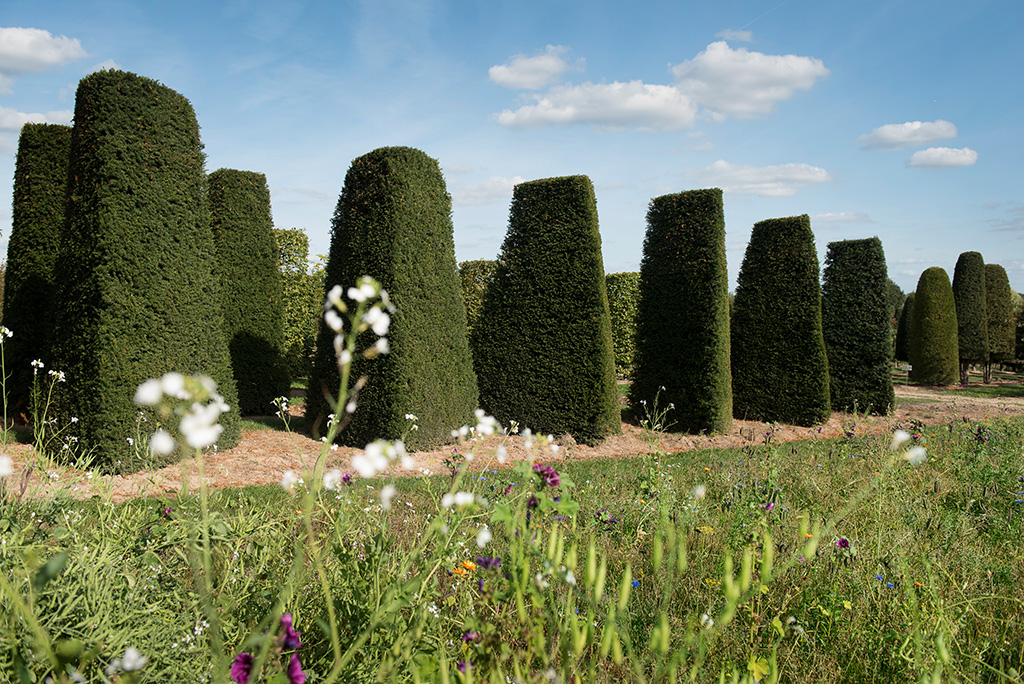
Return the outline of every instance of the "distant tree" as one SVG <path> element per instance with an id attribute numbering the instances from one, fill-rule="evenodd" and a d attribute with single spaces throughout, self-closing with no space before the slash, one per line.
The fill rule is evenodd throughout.
<path id="1" fill-rule="evenodd" d="M 915 296 L 915 292 L 910 292 L 905 299 L 900 315 L 896 334 L 895 349 L 895 358 L 900 361 L 908 362 L 910 358 L 910 329 Z"/>
<path id="2" fill-rule="evenodd" d="M 905 302 L 907 296 L 898 285 L 892 279 L 887 277 L 886 280 L 886 300 L 893 334 L 895 334 L 899 314 Z"/>
<path id="3" fill-rule="evenodd" d="M 822 329 L 819 269 L 809 216 L 805 215 L 761 221 L 754 226 L 739 274 L 732 314 L 732 368 L 734 415 L 739 419 L 774 421 L 810 426 L 826 421 L 831 416 L 828 368 Z"/>
<path id="4" fill-rule="evenodd" d="M 822 324 L 830 375 L 831 406 L 835 409 L 850 410 L 868 410 L 881 414 L 887 414 L 896 406 L 891 372 L 893 351 L 891 325 L 891 312 L 887 298 L 888 280 L 882 242 L 875 238 L 834 242 L 828 245 L 822 290 Z"/>
<path id="5" fill-rule="evenodd" d="M 954 272 L 952 287 L 955 302 L 958 334 L 960 384 L 966 386 L 969 381 L 969 369 L 971 364 L 987 362 L 988 358 L 988 328 L 987 324 L 984 263 L 982 255 L 977 252 L 964 252 L 959 256 Z"/>
<path id="6" fill-rule="evenodd" d="M 485 294 L 488 287 L 492 280 L 497 269 L 497 260 L 473 260 L 461 262 L 459 266 L 459 276 L 463 298 L 466 309 L 467 325 L 471 341 L 473 331 L 482 308 Z"/>
<path id="7" fill-rule="evenodd" d="M 482 311 L 474 330 L 474 361 L 480 385 L 481 406 L 506 425 L 512 420 L 539 433 L 569 434 L 580 442 L 595 443 L 622 429 L 596 203 L 592 182 L 584 175 L 523 182 L 514 188 L 507 235 L 503 244 L 496 273 L 486 293 Z"/>
<path id="8" fill-rule="evenodd" d="M 220 286 L 213 269 L 215 251 L 206 202 L 205 157 L 193 108 L 186 98 L 153 80 L 118 70 L 101 70 L 82 78 L 77 89 L 71 145 L 66 226 L 55 268 L 58 278 L 54 300 L 53 367 L 67 372 L 58 409 L 61 419 L 79 418 L 68 430 L 103 470 L 119 472 L 162 466 L 175 456 L 157 456 L 130 444 L 128 438 L 137 434 L 140 408 L 132 401 L 141 382 L 171 372 L 211 375 L 228 406 L 237 407 L 237 398 L 225 336 Z M 217 443 L 222 448 L 235 446 L 241 433 L 237 410 L 221 416 L 222 432 Z M 151 414 L 149 426 L 158 422 Z"/>
<path id="9" fill-rule="evenodd" d="M 730 342 L 724 211 L 722 189 L 712 188 L 660 196 L 650 201 L 641 270 L 640 299 L 637 315 L 636 362 L 630 396 L 632 406 L 651 405 L 657 397 L 664 406 L 674 406 L 666 417 L 669 429 L 687 432 L 727 432 L 732 426 L 732 380 L 730 370 Z"/>
<path id="10" fill-rule="evenodd" d="M 274 229 L 274 234 L 279 253 L 280 274 L 284 295 L 284 355 L 292 377 L 308 377 L 319 321 L 323 313 L 323 296 L 324 290 L 322 279 L 317 283 L 315 276 L 309 272 L 308 247 L 308 237 L 301 228 Z"/>
<path id="11" fill-rule="evenodd" d="M 910 333 L 910 360 L 912 368 L 909 374 L 909 380 L 917 384 L 946 385 L 955 383 L 958 377 L 957 317 L 953 294 L 948 275 L 943 268 L 933 267 L 925 270 L 919 278 L 914 300 Z"/>
<path id="12" fill-rule="evenodd" d="M 620 375 L 628 375 L 632 373 L 635 359 L 637 318 L 640 295 L 640 272 L 624 272 L 605 275 L 616 369 Z"/>
<path id="13" fill-rule="evenodd" d="M 31 362 L 38 358 L 49 364 L 52 320 L 49 311 L 54 285 L 54 266 L 64 227 L 71 129 L 67 126 L 29 122 L 22 127 L 16 161 L 13 192 L 12 221 L 4 278 L 3 325 L 15 334 L 4 342 L 5 367 L 9 376 L 6 387 L 10 407 L 25 407 L 29 401 L 33 372 Z"/>
<path id="14" fill-rule="evenodd" d="M 362 446 L 376 439 L 405 439 L 410 448 L 427 448 L 451 441 L 450 431 L 472 420 L 478 393 L 467 337 L 466 317 L 455 260 L 451 202 L 438 162 L 419 150 L 406 147 L 381 147 L 352 161 L 333 217 L 330 254 L 326 269 L 326 286 L 352 287 L 363 274 L 375 278 L 389 294 L 395 308 L 389 328 L 390 353 L 367 361 L 358 354 L 352 365 L 353 378 L 368 377 L 358 397 L 359 408 L 338 438 L 348 445 Z M 333 343 L 334 332 L 321 321 L 313 373 L 308 386 L 306 416 L 315 431 L 332 409 L 324 395 L 338 392 L 339 374 Z M 418 429 L 409 433 L 408 413 L 417 416 Z"/>
<path id="15" fill-rule="evenodd" d="M 985 264 L 986 309 L 988 328 L 988 346 L 989 356 L 985 363 L 983 379 L 984 383 L 990 383 L 992 376 L 992 364 L 996 362 L 1012 360 L 1015 352 L 1015 326 L 1013 306 L 1013 294 L 1005 269 L 999 264 Z"/>

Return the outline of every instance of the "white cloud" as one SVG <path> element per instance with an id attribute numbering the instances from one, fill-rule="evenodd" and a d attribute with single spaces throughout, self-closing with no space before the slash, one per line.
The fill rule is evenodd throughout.
<path id="1" fill-rule="evenodd" d="M 753 39 L 752 31 L 744 30 L 725 29 L 714 35 L 725 40 L 732 40 L 744 42 L 751 42 Z"/>
<path id="2" fill-rule="evenodd" d="M 968 166 L 975 164 L 978 158 L 977 152 L 968 147 L 961 148 L 932 147 L 915 152 L 908 161 L 907 165 L 912 167 L 931 168 L 942 168 Z"/>
<path id="3" fill-rule="evenodd" d="M 11 108 L 0 106 L 0 130 L 15 131 L 20 131 L 23 125 L 27 123 L 47 123 L 70 124 L 73 115 L 72 111 L 54 111 L 43 113 L 23 113 Z"/>
<path id="4" fill-rule="evenodd" d="M 492 177 L 480 183 L 463 185 L 452 190 L 453 203 L 462 206 L 481 206 L 502 201 L 510 203 L 514 186 L 527 180 L 519 175 L 511 178 L 501 177 Z"/>
<path id="5" fill-rule="evenodd" d="M 742 48 L 733 51 L 723 40 L 710 44 L 693 59 L 671 67 L 679 91 L 700 104 L 719 118 L 729 115 L 745 118 L 771 113 L 779 101 L 788 99 L 798 90 L 809 90 L 818 79 L 830 73 L 821 60 L 797 55 L 767 55 Z"/>
<path id="6" fill-rule="evenodd" d="M 556 82 L 563 73 L 572 70 L 582 70 L 584 62 L 581 58 L 571 65 L 565 58 L 569 51 L 568 47 L 548 45 L 542 54 L 530 57 L 521 54 L 517 55 L 504 64 L 493 66 L 489 69 L 489 79 L 502 87 L 518 90 L 538 90 Z"/>
<path id="7" fill-rule="evenodd" d="M 78 39 L 63 36 L 55 37 L 46 30 L 27 28 L 0 27 L 0 93 L 8 93 L 14 76 L 26 73 L 40 72 L 87 56 Z"/>
<path id="8" fill-rule="evenodd" d="M 840 212 L 836 213 L 829 213 L 819 214 L 811 216 L 812 223 L 872 223 L 874 222 L 867 213 L 861 212 Z"/>
<path id="9" fill-rule="evenodd" d="M 585 123 L 614 128 L 629 126 L 660 130 L 670 130 L 690 127 L 695 122 L 697 109 L 696 104 L 671 86 L 646 84 L 638 80 L 625 83 L 596 84 L 588 82 L 580 85 L 557 86 L 540 95 L 531 95 L 537 104 L 523 106 L 514 111 L 506 110 L 497 116 L 498 124 L 514 128 L 524 128 L 548 125 Z"/>
<path id="10" fill-rule="evenodd" d="M 956 126 L 951 122 L 939 119 L 935 121 L 914 121 L 897 124 L 887 124 L 874 129 L 870 134 L 863 135 L 858 138 L 864 149 L 899 149 L 910 146 L 916 146 L 951 138 L 955 138 L 958 134 Z"/>
<path id="11" fill-rule="evenodd" d="M 721 159 L 709 166 L 689 172 L 711 186 L 722 188 L 726 193 L 756 195 L 768 197 L 789 196 L 795 194 L 798 189 L 832 181 L 827 171 L 819 167 L 798 163 L 758 167 L 730 164 Z"/>

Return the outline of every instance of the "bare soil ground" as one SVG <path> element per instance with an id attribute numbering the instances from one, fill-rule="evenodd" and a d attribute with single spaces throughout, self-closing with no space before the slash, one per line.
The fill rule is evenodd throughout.
<path id="1" fill-rule="evenodd" d="M 671 453 L 704 448 L 738 447 L 762 442 L 771 430 L 773 442 L 840 437 L 851 428 L 859 435 L 891 431 L 916 419 L 927 425 L 947 424 L 951 421 L 978 421 L 1024 415 L 1024 397 L 985 399 L 957 395 L 954 387 L 925 387 L 896 384 L 897 407 L 892 415 L 882 417 L 835 413 L 825 425 L 808 428 L 784 425 L 776 427 L 762 422 L 737 420 L 728 434 L 705 436 L 667 433 L 656 435 L 661 447 Z M 47 496 L 62 488 L 75 498 L 108 497 L 115 502 L 146 495 L 169 495 L 180 491 L 184 482 L 192 492 L 199 487 L 198 463 L 192 457 L 169 467 L 125 476 L 98 475 L 64 467 L 37 464 L 30 445 L 12 444 L 5 449 L 14 462 L 14 474 L 8 481 L 8 491 L 14 495 Z M 238 447 L 205 455 L 205 475 L 208 485 L 217 488 L 280 482 L 283 472 L 312 467 L 322 444 L 305 435 L 271 430 L 246 430 Z M 593 447 L 576 444 L 567 435 L 557 439 L 560 446 L 556 459 L 622 458 L 646 454 L 651 448 L 645 432 L 635 424 L 623 423 L 622 432 Z M 399 474 L 446 471 L 442 461 L 451 454 L 451 445 L 442 449 L 413 453 L 416 470 Z M 357 449 L 343 447 L 329 452 L 328 467 L 351 471 L 350 462 Z M 505 440 L 511 462 L 526 456 L 520 437 Z M 488 438 L 474 448 L 477 454 L 489 456 L 504 437 Z"/>

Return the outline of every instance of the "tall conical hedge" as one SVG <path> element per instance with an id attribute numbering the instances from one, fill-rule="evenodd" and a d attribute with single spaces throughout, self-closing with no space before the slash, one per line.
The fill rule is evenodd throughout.
<path id="1" fill-rule="evenodd" d="M 572 176 L 524 182 L 514 187 L 508 229 L 494 278 L 486 293 L 483 310 L 474 330 L 474 361 L 480 385 L 481 406 L 504 424 L 514 421 L 537 432 L 559 435 L 569 433 L 579 442 L 595 443 L 621 428 L 608 307 L 595 196 L 592 183 L 587 176 Z"/>
<path id="2" fill-rule="evenodd" d="M 607 274 L 605 278 L 612 332 L 614 355 L 617 373 L 624 375 L 631 375 L 635 363 L 637 319 L 640 296 L 640 272 L 623 272 L 619 273 Z"/>
<path id="3" fill-rule="evenodd" d="M 289 372 L 283 354 L 283 289 L 278 265 L 279 255 L 273 232 L 269 190 L 264 173 L 220 168 L 208 175 L 208 196 L 211 226 L 216 250 L 215 271 L 219 279 L 224 307 L 225 335 L 228 342 L 233 372 L 238 392 L 238 407 L 242 415 L 268 415 L 274 411 L 272 404 L 275 398 L 287 395 L 290 387 Z"/>
<path id="4" fill-rule="evenodd" d="M 985 307 L 986 303 L 984 261 L 982 255 L 977 252 L 963 252 L 959 257 L 955 267 L 952 286 L 956 310 L 960 377 L 961 384 L 967 385 L 969 377 L 968 372 L 971 364 L 987 362 L 988 356 L 988 320 Z"/>
<path id="5" fill-rule="evenodd" d="M 225 429 L 218 442 L 222 448 L 234 445 L 240 435 L 237 400 L 224 331 L 221 291 L 213 270 L 214 248 L 205 199 L 204 154 L 194 111 L 186 98 L 155 81 L 125 72 L 105 69 L 85 77 L 78 86 L 71 143 L 67 222 L 55 270 L 60 275 L 55 297 L 53 367 L 67 371 L 62 415 L 80 419 L 74 426 L 82 444 L 106 470 L 126 471 L 163 464 L 142 454 L 140 459 L 128 439 L 153 430 L 155 419 L 137 428 L 139 409 L 132 401 L 141 382 L 171 371 L 210 375 L 232 411 L 220 419 Z"/>
<path id="6" fill-rule="evenodd" d="M 896 406 L 891 372 L 893 352 L 887 270 L 883 247 L 879 238 L 873 238 L 833 242 L 828 245 L 822 284 L 822 327 L 829 367 L 830 402 L 833 409 L 869 411 L 886 415 Z"/>
<path id="7" fill-rule="evenodd" d="M 909 292 L 905 300 L 900 315 L 896 333 L 895 346 L 895 358 L 900 361 L 905 361 L 909 362 L 910 356 L 910 328 L 912 319 L 913 305 L 915 297 L 915 292 Z"/>
<path id="8" fill-rule="evenodd" d="M 910 360 L 912 368 L 909 374 L 909 381 L 919 384 L 946 385 L 956 383 L 958 378 L 957 318 L 954 298 L 947 271 L 938 267 L 931 267 L 923 272 L 918 281 L 913 308 L 910 333 Z"/>
<path id="9" fill-rule="evenodd" d="M 730 336 L 724 214 L 722 191 L 716 188 L 689 191 L 657 197 L 651 201 L 647 215 L 647 229 L 641 266 L 641 289 L 637 320 L 636 362 L 630 396 L 631 404 L 638 408 L 643 401 L 652 407 L 656 396 L 661 406 L 675 405 L 666 416 L 668 429 L 687 432 L 726 432 L 731 428 L 733 407 L 730 362 Z"/>
<path id="10" fill-rule="evenodd" d="M 359 407 L 339 438 L 347 444 L 361 446 L 377 438 L 396 439 L 410 427 L 405 414 L 417 415 L 418 430 L 408 433 L 407 444 L 417 449 L 449 442 L 451 430 L 471 421 L 478 395 L 467 338 L 466 317 L 455 261 L 451 201 L 437 161 L 418 150 L 405 147 L 379 148 L 352 161 L 333 217 L 330 255 L 326 270 L 326 287 L 354 285 L 359 277 L 367 274 L 379 281 L 396 307 L 389 331 L 390 353 L 369 361 L 354 360 L 353 378 L 365 373 L 369 380 L 359 395 Z M 321 322 L 314 368 L 307 397 L 307 416 L 314 425 L 330 410 L 323 391 L 337 395 L 339 376 L 332 341 L 334 333 Z"/>
<path id="11" fill-rule="evenodd" d="M 988 331 L 988 344 L 989 356 L 985 363 L 984 382 L 990 382 L 992 363 L 1014 359 L 1015 348 L 1015 333 L 1016 327 L 1014 318 L 1013 295 L 1005 269 L 999 264 L 985 264 L 986 308 Z"/>
<path id="12" fill-rule="evenodd" d="M 827 421 L 831 414 L 828 367 L 822 331 L 821 298 L 818 263 L 809 215 L 765 220 L 755 224 L 739 273 L 732 314 L 732 368 L 734 417 L 741 419 L 771 421 L 808 426 Z"/>
<path id="13" fill-rule="evenodd" d="M 29 123 L 22 126 L 16 160 L 13 192 L 12 221 L 4 278 L 3 325 L 15 334 L 4 342 L 5 368 L 8 375 L 6 389 L 10 407 L 25 406 L 30 396 L 32 377 L 31 363 L 35 358 L 50 363 L 49 345 L 52 322 L 48 314 L 54 286 L 54 265 L 64 224 L 71 128 L 63 125 Z"/>

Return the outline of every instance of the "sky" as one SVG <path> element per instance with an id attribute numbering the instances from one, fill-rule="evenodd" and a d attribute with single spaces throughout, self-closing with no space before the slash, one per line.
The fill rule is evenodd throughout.
<path id="1" fill-rule="evenodd" d="M 72 123 L 77 81 L 97 68 L 123 69 L 158 81 L 187 97 L 197 112 L 209 171 L 225 168 L 262 172 L 268 179 L 275 227 L 305 229 L 313 255 L 329 251 L 331 217 L 352 160 L 381 146 L 415 146 L 440 162 L 452 200 L 456 259 L 496 259 L 505 235 L 513 185 L 531 179 L 586 174 L 596 189 L 605 271 L 637 271 L 642 257 L 648 204 L 653 197 L 700 188 L 723 188 L 730 287 L 734 287 L 752 227 L 760 220 L 808 213 L 823 266 L 829 242 L 878 236 L 883 242 L 890 276 L 903 290 L 912 292 L 923 269 L 939 265 L 951 276 L 960 252 L 975 251 L 1006 269 L 1014 291 L 1024 291 L 1024 90 L 1019 85 L 1024 59 L 1024 4 L 1017 0 L 863 0 L 852 4 L 813 0 L 717 0 L 713 2 L 591 0 L 588 4 L 555 0 L 295 0 L 15 2 L 4 0 L 0 20 L 0 249 L 6 254 L 17 138 L 24 122 Z"/>

